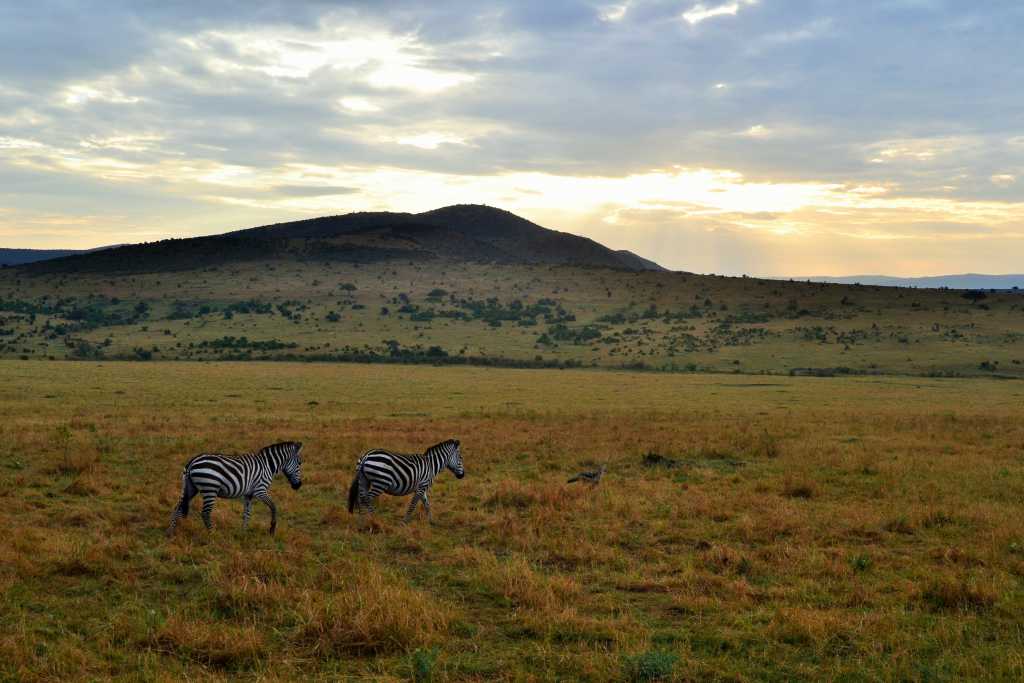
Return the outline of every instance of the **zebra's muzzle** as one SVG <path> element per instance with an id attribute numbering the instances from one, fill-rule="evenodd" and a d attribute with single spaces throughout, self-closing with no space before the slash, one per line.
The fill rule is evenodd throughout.
<path id="1" fill-rule="evenodd" d="M 293 489 L 293 490 L 297 490 L 301 487 L 302 483 L 300 482 L 296 483 L 292 483 L 291 485 Z"/>
<path id="2" fill-rule="evenodd" d="M 465 475 L 464 471 L 460 473 L 455 473 L 456 478 L 458 479 L 462 479 Z"/>

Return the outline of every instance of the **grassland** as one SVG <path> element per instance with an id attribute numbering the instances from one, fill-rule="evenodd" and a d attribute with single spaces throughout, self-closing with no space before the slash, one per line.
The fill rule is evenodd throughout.
<path id="1" fill-rule="evenodd" d="M 166 680 L 227 678 L 405 680 L 643 680 L 662 673 L 671 680 L 1020 680 L 1024 673 L 1024 514 L 1024 423 L 1021 414 L 1024 384 L 990 380 L 884 377 L 821 378 L 297 363 L 81 363 L 0 361 L 0 616 L 0 678 L 13 680 L 94 679 Z M 273 491 L 282 515 L 276 538 L 266 535 L 266 511 L 257 510 L 249 533 L 240 531 L 241 504 L 221 501 L 212 534 L 192 515 L 171 541 L 162 536 L 188 456 L 204 449 L 246 449 L 287 437 L 305 441 L 305 485 L 298 493 L 279 483 Z M 405 500 L 385 499 L 376 534 L 361 529 L 344 509 L 344 494 L 357 454 L 373 445 L 415 450 L 449 436 L 462 439 L 467 478 L 440 477 L 432 496 L 436 522 L 397 523 Z M 607 462 L 609 474 L 595 491 L 564 484 L 567 477 L 590 464 Z"/>
<path id="2" fill-rule="evenodd" d="M 35 359 L 243 360 L 248 359 L 442 363 L 447 364 L 614 367 L 755 374 L 880 374 L 1024 377 L 1024 292 L 983 293 L 984 299 L 970 300 L 962 292 L 817 284 L 659 272 L 634 272 L 564 266 L 486 265 L 463 262 L 392 262 L 374 265 L 282 259 L 183 271 L 140 274 L 31 275 L 17 269 L 0 270 L 0 357 Z"/>

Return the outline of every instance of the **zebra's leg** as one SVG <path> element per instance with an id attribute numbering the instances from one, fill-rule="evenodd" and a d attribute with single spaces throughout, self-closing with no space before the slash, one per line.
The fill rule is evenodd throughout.
<path id="1" fill-rule="evenodd" d="M 187 501 L 182 500 L 177 504 L 172 513 L 170 524 L 166 532 L 167 537 L 173 536 L 177 524 L 180 518 L 187 515 Z"/>
<path id="2" fill-rule="evenodd" d="M 202 491 L 203 499 L 202 518 L 205 526 L 208 530 L 212 530 L 212 510 L 216 500 L 216 496 L 213 492 L 209 493 Z"/>
<path id="3" fill-rule="evenodd" d="M 374 505 L 377 495 L 378 494 L 368 493 L 360 497 L 360 512 L 367 515 L 371 515 L 375 513 Z"/>
<path id="4" fill-rule="evenodd" d="M 363 530 L 372 528 L 373 524 L 372 517 L 374 513 L 374 502 L 378 494 L 368 491 L 361 491 L 359 498 L 359 505 L 360 517 L 364 520 L 362 524 Z"/>
<path id="5" fill-rule="evenodd" d="M 427 515 L 428 523 L 432 525 L 432 517 L 430 504 L 427 492 L 424 492 L 421 497 Z"/>
<path id="6" fill-rule="evenodd" d="M 169 539 L 169 537 L 173 536 L 178 520 L 183 516 L 180 511 L 180 505 L 176 505 L 171 517 L 170 525 L 166 531 L 166 535 Z"/>
<path id="7" fill-rule="evenodd" d="M 383 488 L 376 484 L 365 485 L 361 479 L 360 484 L 359 498 L 361 511 L 364 510 L 372 514 L 375 512 L 374 507 L 374 503 L 377 497 L 383 492 Z"/>
<path id="8" fill-rule="evenodd" d="M 411 519 L 413 513 L 416 507 L 420 500 L 422 494 L 418 490 L 413 496 L 404 518 L 404 523 L 408 523 Z"/>
<path id="9" fill-rule="evenodd" d="M 167 537 L 173 536 L 177 524 L 180 518 L 186 516 L 187 512 L 182 510 L 182 505 L 180 502 L 175 508 L 172 514 L 170 524 L 166 532 Z"/>
<path id="10" fill-rule="evenodd" d="M 247 529 L 248 524 L 251 514 L 253 503 L 253 496 L 247 496 L 244 498 L 243 521 L 242 527 L 244 531 Z"/>
<path id="11" fill-rule="evenodd" d="M 188 515 L 189 509 L 189 503 L 193 497 L 197 494 L 197 490 L 194 485 L 187 477 L 183 477 L 183 488 L 182 495 L 172 514 L 170 524 L 166 533 L 168 537 L 172 536 L 174 532 L 179 519 Z"/>
<path id="12" fill-rule="evenodd" d="M 277 516 L 277 512 L 276 507 L 269 495 L 265 493 L 257 496 L 256 497 L 268 507 L 271 513 L 271 522 L 269 532 L 272 536 L 276 532 Z"/>
<path id="13" fill-rule="evenodd" d="M 361 515 L 373 512 L 372 505 L 372 496 L 370 488 L 366 482 L 365 477 L 359 475 L 358 483 L 357 506 Z"/>

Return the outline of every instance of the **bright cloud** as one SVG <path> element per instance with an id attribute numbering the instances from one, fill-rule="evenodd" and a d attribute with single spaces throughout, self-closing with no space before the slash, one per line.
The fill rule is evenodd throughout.
<path id="1" fill-rule="evenodd" d="M 905 161 L 928 162 L 943 156 L 954 154 L 966 150 L 972 146 L 978 144 L 976 140 L 964 137 L 945 137 L 939 138 L 899 139 L 879 142 L 869 147 L 872 163 L 884 163 L 894 161 Z"/>
<path id="2" fill-rule="evenodd" d="M 367 113 L 379 111 L 381 108 L 366 99 L 359 97 L 344 97 L 337 100 L 340 106 L 350 111 L 360 113 Z"/>
<path id="3" fill-rule="evenodd" d="M 26 150 L 41 149 L 45 147 L 42 143 L 33 140 L 1 136 L 0 139 L 0 149 L 15 150 Z"/>
<path id="4" fill-rule="evenodd" d="M 78 107 L 93 101 L 98 101 L 125 104 L 133 104 L 139 102 L 139 97 L 126 95 L 117 88 L 107 83 L 99 82 L 95 83 L 81 83 L 68 86 L 62 94 L 62 102 L 69 107 Z"/>
<path id="5" fill-rule="evenodd" d="M 610 5 L 603 8 L 600 13 L 600 17 L 602 21 L 611 22 L 617 22 L 624 18 L 629 8 L 629 2 L 626 3 Z"/>
<path id="6" fill-rule="evenodd" d="M 411 35 L 397 35 L 378 31 L 368 35 L 340 25 L 312 32 L 272 30 L 234 32 L 212 31 L 181 39 L 180 44 L 200 55 L 213 54 L 203 59 L 207 67 L 216 73 L 257 72 L 273 78 L 288 79 L 307 79 L 322 71 L 343 72 L 376 88 L 406 90 L 424 93 L 435 93 L 474 80 L 474 75 L 429 67 L 431 50 Z M 358 107 L 367 101 L 361 98 L 349 98 Z M 231 50 L 218 49 L 226 44 Z"/>
<path id="7" fill-rule="evenodd" d="M 695 25 L 708 19 L 721 16 L 735 16 L 742 6 L 756 4 L 757 0 L 737 0 L 735 1 L 717 5 L 709 6 L 704 3 L 698 3 L 682 14 L 682 18 L 691 25 Z"/>
<path id="8" fill-rule="evenodd" d="M 91 149 L 108 149 L 129 152 L 139 152 L 149 150 L 164 139 L 163 135 L 149 134 L 140 134 L 138 135 L 118 135 L 107 137 L 90 136 L 80 141 L 79 145 L 84 148 Z"/>
<path id="9" fill-rule="evenodd" d="M 406 145 L 428 150 L 432 150 L 436 149 L 443 144 L 453 144 L 462 145 L 466 144 L 465 139 L 459 136 L 447 133 L 431 132 L 414 135 L 394 138 L 394 141 L 401 145 Z"/>

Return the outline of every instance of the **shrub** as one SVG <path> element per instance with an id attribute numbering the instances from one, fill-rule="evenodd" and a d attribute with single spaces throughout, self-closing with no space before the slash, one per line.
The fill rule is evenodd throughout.
<path id="1" fill-rule="evenodd" d="M 439 650 L 436 647 L 428 649 L 418 649 L 413 652 L 411 656 L 411 666 L 412 680 L 418 683 L 428 683 L 434 679 L 434 669 Z"/>
<path id="2" fill-rule="evenodd" d="M 851 559 L 851 567 L 854 571 L 861 572 L 867 571 L 871 566 L 872 562 L 870 557 L 864 554 L 858 554 Z"/>
<path id="3" fill-rule="evenodd" d="M 808 499 L 813 498 L 817 492 L 816 487 L 813 482 L 801 480 L 800 481 L 792 480 L 788 480 L 785 484 L 783 490 L 783 495 L 791 498 Z"/>
<path id="4" fill-rule="evenodd" d="M 624 657 L 623 664 L 623 672 L 625 680 L 634 681 L 657 681 L 669 679 L 678 660 L 678 655 L 661 651 L 649 651 L 638 655 Z"/>
<path id="5" fill-rule="evenodd" d="M 939 577 L 931 580 L 921 593 L 921 600 L 934 611 L 984 611 L 990 608 L 996 603 L 998 596 L 996 590 L 991 586 L 969 581 L 962 578 Z"/>

